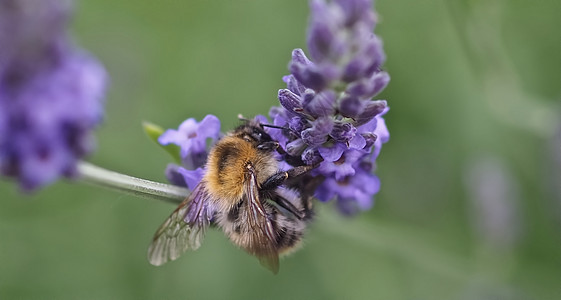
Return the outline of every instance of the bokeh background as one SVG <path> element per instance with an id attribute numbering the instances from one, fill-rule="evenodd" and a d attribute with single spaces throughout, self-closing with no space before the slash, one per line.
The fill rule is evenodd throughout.
<path id="1" fill-rule="evenodd" d="M 317 221 L 310 228 L 305 247 L 281 263 L 281 271 L 276 277 L 260 266 L 257 260 L 231 245 L 221 232 L 211 231 L 200 249 L 164 266 L 155 268 L 146 261 L 146 250 L 153 233 L 174 207 L 170 204 L 127 196 L 78 182 L 63 181 L 30 195 L 22 195 L 12 182 L 0 181 L 0 299 L 561 299 L 561 117 L 561 2 L 557 0 L 524 1 L 434 0 L 379 0 L 376 4 L 380 22 L 375 32 L 383 38 L 388 59 L 385 65 L 393 80 L 378 98 L 387 99 L 391 109 L 386 119 L 392 136 L 378 160 L 378 171 L 383 184 L 373 209 L 354 218 L 339 217 L 332 204 L 320 204 Z M 304 47 L 308 5 L 303 0 L 203 0 L 78 1 L 71 30 L 78 43 L 92 52 L 104 63 L 112 78 L 104 123 L 97 133 L 98 149 L 89 161 L 104 167 L 148 179 L 166 181 L 162 171 L 172 159 L 144 136 L 140 122 L 148 120 L 171 129 L 190 116 L 200 119 L 210 112 L 220 117 L 224 131 L 237 125 L 236 115 L 266 114 L 275 101 L 293 48 Z"/>

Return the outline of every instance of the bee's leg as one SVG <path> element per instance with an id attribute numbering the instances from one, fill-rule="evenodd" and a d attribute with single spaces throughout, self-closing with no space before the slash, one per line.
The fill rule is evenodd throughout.
<path id="1" fill-rule="evenodd" d="M 261 185 L 261 189 L 266 191 L 270 191 L 276 188 L 284 183 L 288 179 L 299 176 L 313 169 L 316 166 L 300 166 L 294 168 L 287 171 L 283 171 L 276 173 L 270 177 Z M 300 219 L 304 218 L 307 212 L 302 212 L 297 209 L 291 202 L 278 195 L 277 195 L 271 199 L 280 206 L 287 210 Z M 307 208 L 308 204 L 303 207 Z"/>
<path id="2" fill-rule="evenodd" d="M 288 174 L 288 175 L 287 179 L 293 178 L 308 172 L 317 167 L 319 165 L 315 164 L 317 165 L 304 165 L 292 168 L 285 172 Z"/>
<path id="3" fill-rule="evenodd" d="M 285 162 L 294 167 L 295 166 L 300 166 L 305 165 L 300 156 L 293 156 L 289 154 L 279 145 L 276 149 L 276 150 L 281 156 Z"/>
<path id="4" fill-rule="evenodd" d="M 289 201 L 283 197 L 277 194 L 275 196 L 271 198 L 271 200 L 278 204 L 281 207 L 285 209 L 297 218 L 301 220 L 307 217 L 307 209 L 305 208 L 306 211 L 301 211 L 297 208 Z"/>
<path id="5" fill-rule="evenodd" d="M 274 174 L 264 181 L 261 185 L 261 189 L 264 190 L 272 190 L 279 186 L 283 184 L 289 176 L 288 177 L 288 172 L 281 171 Z"/>
<path id="6" fill-rule="evenodd" d="M 261 189 L 266 190 L 271 190 L 283 184 L 287 179 L 295 177 L 303 174 L 315 168 L 315 166 L 309 166 L 305 165 L 303 166 L 299 166 L 291 169 L 287 171 L 278 172 L 271 176 L 262 183 Z"/>
<path id="7" fill-rule="evenodd" d="M 304 207 L 304 219 L 307 220 L 313 218 L 313 195 L 318 186 L 324 182 L 325 178 L 322 176 L 314 176 L 316 177 L 309 176 L 305 176 L 300 181 L 299 179 L 295 188 L 300 191 L 301 195 L 302 206 Z"/>
<path id="8" fill-rule="evenodd" d="M 262 143 L 256 147 L 258 148 L 256 149 L 268 151 L 273 151 L 279 148 L 279 143 L 275 141 L 269 141 L 271 142 L 266 142 Z"/>

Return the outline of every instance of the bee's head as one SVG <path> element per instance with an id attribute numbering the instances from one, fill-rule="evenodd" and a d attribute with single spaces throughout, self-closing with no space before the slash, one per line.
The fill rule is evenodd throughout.
<path id="1" fill-rule="evenodd" d="M 241 125 L 233 131 L 233 135 L 242 139 L 250 143 L 260 150 L 264 150 L 273 151 L 278 147 L 278 143 L 272 139 L 270 135 L 264 131 L 263 127 L 257 122 L 252 120 L 244 120 L 244 124 Z"/>

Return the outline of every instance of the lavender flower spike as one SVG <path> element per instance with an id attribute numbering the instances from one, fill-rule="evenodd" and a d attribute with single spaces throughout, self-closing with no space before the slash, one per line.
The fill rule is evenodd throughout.
<path id="1" fill-rule="evenodd" d="M 91 131 L 101 122 L 103 115 L 103 99 L 106 82 L 106 73 L 102 66 L 92 57 L 73 46 L 66 34 L 66 30 L 70 9 L 67 1 L 47 0 L 40 1 L 26 0 L 0 0 L 0 175 L 17 178 L 24 190 L 31 190 L 54 181 L 61 175 L 69 177 L 75 175 L 77 161 L 93 149 L 94 143 Z"/>
<path id="2" fill-rule="evenodd" d="M 380 181 L 373 173 L 376 165 L 375 160 L 380 152 L 383 143 L 388 142 L 389 136 L 383 116 L 388 110 L 387 102 L 383 100 L 373 101 L 373 97 L 382 91 L 389 82 L 389 75 L 380 68 L 385 60 L 381 41 L 373 32 L 376 21 L 371 0 L 310 0 L 311 14 L 308 28 L 307 42 L 310 55 L 309 59 L 302 49 L 294 49 L 289 67 L 291 74 L 282 78 L 288 88 L 279 91 L 278 97 L 282 107 L 274 107 L 268 112 L 274 124 L 291 130 L 268 129 L 269 133 L 283 145 L 291 156 L 299 156 L 304 164 L 314 164 L 321 162 L 313 175 L 321 182 L 315 191 L 316 197 L 324 202 L 335 198 L 342 213 L 349 214 L 371 208 L 374 195 L 379 191 Z"/>

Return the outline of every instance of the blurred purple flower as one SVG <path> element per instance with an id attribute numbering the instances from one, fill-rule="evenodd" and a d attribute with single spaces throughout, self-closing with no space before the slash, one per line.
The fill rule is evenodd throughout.
<path id="1" fill-rule="evenodd" d="M 170 129 L 167 130 L 159 137 L 158 142 L 163 145 L 172 144 L 179 145 L 181 150 L 180 154 L 183 161 L 184 166 L 189 169 L 195 169 L 204 166 L 208 155 L 207 146 L 207 139 L 210 139 L 214 141 L 219 138 L 220 132 L 220 121 L 215 115 L 207 115 L 199 124 L 193 117 L 186 120 L 179 126 L 178 130 Z"/>
<path id="2" fill-rule="evenodd" d="M 194 170 L 189 170 L 181 166 L 173 165 L 175 164 L 169 164 L 165 172 L 166 176 L 171 183 L 175 185 L 189 188 L 192 191 L 201 180 L 205 173 L 204 169 L 200 167 Z"/>
<path id="3" fill-rule="evenodd" d="M 477 238 L 480 238 L 485 245 L 497 251 L 509 251 L 519 242 L 523 227 L 523 221 L 521 217 L 519 184 L 516 179 L 500 157 L 490 156 L 482 156 L 469 161 L 464 171 L 464 184 L 468 197 L 470 209 L 470 219 Z"/>
<path id="4" fill-rule="evenodd" d="M 311 59 L 300 49 L 294 49 L 289 67 L 291 74 L 282 78 L 288 88 L 279 90 L 278 97 L 282 107 L 273 107 L 269 113 L 274 125 L 286 128 L 282 130 L 271 128 L 267 131 L 293 156 L 300 156 L 303 163 L 310 164 L 321 162 L 314 175 L 325 179 L 316 191 L 316 196 L 324 202 L 336 198 L 338 207 L 345 213 L 349 214 L 372 207 L 374 194 L 379 191 L 380 181 L 373 173 L 376 159 L 380 152 L 382 144 L 388 141 L 389 135 L 383 116 L 389 109 L 385 100 L 372 101 L 373 97 L 383 90 L 390 80 L 389 75 L 380 68 L 385 59 L 381 41 L 373 32 L 376 21 L 371 0 L 310 0 L 311 16 L 308 29 L 307 42 Z"/>
<path id="5" fill-rule="evenodd" d="M 210 147 L 215 144 L 220 137 L 220 121 L 215 115 L 207 115 L 200 123 L 192 118 L 187 119 L 179 126 L 178 130 L 168 129 L 159 137 L 158 142 L 163 145 L 172 144 L 179 145 L 183 166 L 179 166 L 171 164 L 166 168 L 166 176 L 171 183 L 177 185 L 187 187 L 192 190 L 200 181 L 204 174 L 204 168 Z"/>
<path id="6" fill-rule="evenodd" d="M 361 168 L 357 167 L 356 172 L 353 176 L 348 176 L 342 180 L 337 180 L 332 177 L 327 177 L 325 181 L 317 188 L 315 196 L 322 201 L 328 201 L 334 198 L 337 198 L 337 205 L 341 212 L 347 215 L 351 215 L 356 213 L 361 210 L 366 210 L 371 208 L 373 204 L 372 196 L 378 192 L 380 188 L 380 180 L 371 171 L 367 171 Z"/>
<path id="7" fill-rule="evenodd" d="M 76 174 L 76 161 L 94 149 L 94 143 L 91 131 L 100 123 L 103 117 L 103 99 L 106 83 L 106 73 L 102 66 L 92 57 L 73 46 L 65 32 L 70 11 L 68 1 L 46 0 L 42 1 L 22 0 L 0 0 L 0 174 L 7 176 L 17 178 L 23 190 L 31 190 L 54 181 L 61 175 L 70 177 Z"/>

